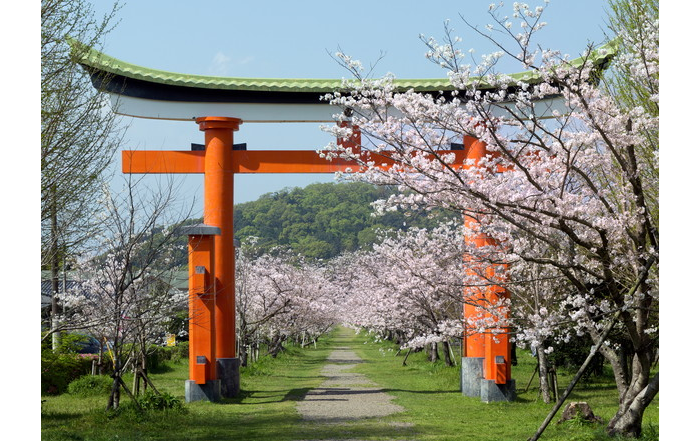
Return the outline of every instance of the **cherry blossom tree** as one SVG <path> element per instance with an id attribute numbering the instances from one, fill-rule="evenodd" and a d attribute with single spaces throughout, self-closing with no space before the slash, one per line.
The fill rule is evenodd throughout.
<path id="1" fill-rule="evenodd" d="M 445 364 L 453 365 L 448 343 L 455 337 L 461 337 L 463 331 L 462 314 L 464 267 L 463 269 L 464 233 L 460 225 L 446 223 L 432 230 L 413 228 L 403 231 L 385 232 L 384 238 L 369 251 L 356 253 L 352 258 L 346 255 L 342 258 L 345 269 L 346 299 L 343 308 L 345 321 L 355 326 L 365 328 L 381 335 L 393 334 L 402 340 L 402 346 L 409 349 L 430 348 L 431 362 L 437 359 L 437 345 L 442 344 Z M 336 271 L 340 271 L 341 265 L 335 263 Z"/>
<path id="2" fill-rule="evenodd" d="M 250 238 L 239 249 L 237 260 L 236 302 L 238 335 L 240 340 L 239 349 L 242 364 L 247 365 L 250 348 L 258 347 L 262 342 L 267 343 L 269 355 L 276 356 L 283 348 L 283 343 L 288 340 L 295 339 L 305 343 L 308 337 L 313 342 L 321 335 L 331 329 L 337 322 L 333 300 L 335 285 L 329 282 L 327 271 L 322 265 L 306 262 L 302 257 L 294 255 L 288 251 L 280 250 L 262 254 L 256 247 L 254 238 Z"/>
<path id="3" fill-rule="evenodd" d="M 239 355 L 243 366 L 248 365 L 248 352 L 249 348 L 259 345 L 268 324 L 275 316 L 285 314 L 291 309 L 292 295 L 294 288 L 292 284 L 290 271 L 283 271 L 290 269 L 282 259 L 266 254 L 255 257 L 250 249 L 250 244 L 241 248 L 237 257 L 236 266 L 236 299 L 237 323 L 239 342 Z"/>
<path id="4" fill-rule="evenodd" d="M 166 228 L 161 225 L 177 225 L 173 220 L 173 186 L 143 194 L 130 177 L 124 192 L 116 194 L 106 189 L 102 201 L 103 229 L 93 239 L 101 253 L 85 258 L 80 267 L 80 284 L 60 298 L 66 314 L 60 318 L 74 329 L 85 329 L 100 341 L 106 343 L 113 362 L 113 385 L 106 409 L 118 409 L 121 389 L 134 398 L 122 377 L 129 365 L 143 368 L 149 346 L 154 343 L 162 343 L 166 326 L 176 311 L 186 308 L 188 295 L 172 289 L 173 255 L 177 234 L 175 227 Z M 143 380 L 152 386 L 143 369 L 135 369 Z"/>
<path id="5" fill-rule="evenodd" d="M 342 54 L 338 54 L 354 77 L 343 91 L 326 97 L 345 110 L 338 120 L 352 119 L 364 135 L 360 154 L 329 144 L 328 149 L 364 165 L 364 172 L 353 178 L 381 185 L 398 185 L 415 193 L 392 196 L 384 207 L 442 207 L 457 210 L 478 221 L 473 233 L 488 236 L 500 245 L 498 261 L 533 268 L 506 273 L 511 287 L 530 282 L 532 273 L 555 279 L 559 289 L 527 290 L 538 294 L 540 307 L 516 329 L 521 340 L 541 341 L 543 329 L 552 334 L 587 333 L 596 342 L 606 342 L 599 349 L 614 371 L 620 402 L 618 412 L 608 424 L 608 433 L 639 436 L 643 411 L 659 391 L 659 375 L 653 373 L 658 353 L 658 18 L 650 17 L 642 22 L 643 31 L 632 34 L 620 33 L 619 39 L 600 49 L 590 48 L 574 63 L 568 56 L 534 43 L 537 31 L 547 24 L 542 19 L 543 8 L 514 3 L 512 13 L 502 16 L 502 4 L 489 7 L 495 24 L 482 28 L 466 23 L 470 28 L 496 44 L 499 52 L 484 57 L 480 65 L 466 65 L 459 40 L 448 27 L 443 42 L 425 37 L 429 59 L 445 67 L 455 91 L 437 97 L 412 91 L 398 92 L 391 75 L 377 80 L 364 79 L 361 64 Z M 645 89 L 649 106 L 622 105 L 599 84 L 605 79 L 600 65 L 616 47 L 632 81 Z M 438 154 L 468 136 L 485 143 L 486 156 L 481 160 L 455 165 L 455 156 Z M 516 58 L 533 76 L 518 77 L 497 73 L 497 62 L 504 57 Z M 618 344 L 604 333 L 610 323 L 630 345 L 632 369 L 626 369 Z M 561 96 L 561 103 L 545 117 L 539 109 L 551 96 Z M 370 161 L 368 152 L 385 156 L 391 168 Z M 350 129 L 333 126 L 327 129 L 337 136 L 348 138 Z M 512 43 L 497 41 L 498 34 L 512 37 Z"/>
<path id="6" fill-rule="evenodd" d="M 415 329 L 414 316 L 405 310 L 405 305 L 398 301 L 391 288 L 385 281 L 392 273 L 376 255 L 370 251 L 359 251 L 351 253 L 345 253 L 328 264 L 333 270 L 333 282 L 345 288 L 339 300 L 343 306 L 341 317 L 343 324 L 358 329 L 362 328 L 378 336 L 391 339 L 401 344 L 405 343 L 411 334 L 411 329 Z"/>

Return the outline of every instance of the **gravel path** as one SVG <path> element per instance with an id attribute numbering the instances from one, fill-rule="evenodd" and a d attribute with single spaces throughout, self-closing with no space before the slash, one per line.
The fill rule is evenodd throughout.
<path id="1" fill-rule="evenodd" d="M 328 356 L 327 363 L 321 371 L 321 375 L 327 378 L 319 387 L 308 392 L 303 399 L 297 403 L 297 409 L 305 420 L 331 423 L 366 418 L 386 416 L 404 410 L 401 406 L 391 403 L 393 397 L 381 391 L 378 386 L 362 374 L 345 372 L 353 368 L 363 361 L 352 351 L 346 347 L 338 347 Z"/>
<path id="2" fill-rule="evenodd" d="M 401 406 L 391 403 L 393 397 L 381 390 L 378 385 L 362 374 L 347 372 L 364 361 L 347 346 L 337 346 L 330 354 L 325 365 L 320 372 L 326 379 L 319 387 L 311 390 L 297 404 L 297 409 L 304 420 L 311 423 L 332 424 L 344 424 L 361 419 L 387 416 L 404 410 Z M 344 439 L 344 441 L 360 441 L 355 439 Z"/>

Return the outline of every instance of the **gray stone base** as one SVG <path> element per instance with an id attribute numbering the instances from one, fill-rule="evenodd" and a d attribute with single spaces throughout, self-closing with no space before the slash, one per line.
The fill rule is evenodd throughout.
<path id="1" fill-rule="evenodd" d="M 481 383 L 483 379 L 483 364 L 484 358 L 474 357 L 462 357 L 461 380 L 461 389 L 463 395 L 473 397 L 481 397 Z"/>
<path id="2" fill-rule="evenodd" d="M 240 358 L 217 358 L 217 373 L 218 377 L 221 382 L 221 393 L 223 397 L 228 398 L 236 397 L 240 391 Z"/>
<path id="3" fill-rule="evenodd" d="M 198 384 L 193 380 L 186 380 L 185 385 L 185 401 L 189 403 L 195 401 L 206 401 L 215 402 L 221 400 L 221 384 L 220 380 L 209 380 L 204 384 Z"/>
<path id="4" fill-rule="evenodd" d="M 506 384 L 496 384 L 494 380 L 488 380 L 484 379 L 481 383 L 481 402 L 492 402 L 507 401 L 511 402 L 515 400 L 515 379 L 507 380 Z"/>
<path id="5" fill-rule="evenodd" d="M 461 380 L 461 386 L 462 394 L 471 397 L 479 397 L 482 402 L 515 401 L 515 380 L 508 380 L 506 384 L 502 385 L 496 384 L 494 380 L 487 380 L 483 378 L 483 368 L 484 358 L 478 357 L 462 357 Z"/>

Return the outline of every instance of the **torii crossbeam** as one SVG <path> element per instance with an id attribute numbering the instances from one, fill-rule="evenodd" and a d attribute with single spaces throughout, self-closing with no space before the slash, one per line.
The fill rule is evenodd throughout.
<path id="1" fill-rule="evenodd" d="M 195 151 L 124 151 L 121 156 L 123 173 L 200 173 L 204 175 L 204 225 L 190 236 L 191 244 L 194 236 L 213 240 L 213 272 L 215 300 L 215 317 L 207 318 L 203 323 L 215 323 L 215 350 L 207 355 L 212 362 L 216 359 L 215 371 L 221 381 L 221 396 L 235 397 L 239 390 L 235 327 L 235 262 L 233 212 L 233 175 L 239 173 L 326 173 L 363 171 L 357 163 L 337 158 L 332 160 L 321 158 L 316 151 L 233 150 L 233 134 L 243 123 L 264 122 L 335 122 L 334 115 L 341 110 L 320 101 L 319 96 L 341 89 L 341 80 L 243 79 L 178 74 L 150 69 L 123 62 L 71 41 L 79 56 L 79 62 L 92 76 L 95 87 L 111 94 L 114 113 L 143 118 L 195 121 L 205 136 L 205 149 Z M 465 335 L 463 359 L 463 393 L 474 396 L 481 396 L 483 401 L 506 400 L 514 399 L 514 390 L 509 392 L 510 372 L 510 352 L 507 338 L 496 343 L 482 335 Z M 453 89 L 447 79 L 419 79 L 415 80 L 394 80 L 399 91 L 411 89 L 415 91 L 437 95 Z M 467 158 L 478 159 L 484 152 L 482 143 L 471 137 L 464 137 L 465 150 L 443 151 L 454 156 L 453 167 L 462 167 Z M 554 96 L 538 102 L 539 116 L 545 117 L 561 105 L 560 97 Z M 614 53 L 614 47 L 604 45 L 587 58 L 603 66 Z M 536 71 L 510 75 L 524 84 L 542 81 Z M 392 163 L 387 157 L 363 151 L 370 161 L 390 167 Z M 338 142 L 357 151 L 361 143 L 359 132 L 354 131 L 353 138 Z M 489 295 L 500 296 L 508 293 L 497 287 Z M 189 372 L 203 372 L 200 377 L 205 378 L 209 370 L 197 371 L 191 364 Z M 486 399 L 482 380 L 489 382 Z M 465 306 L 465 317 L 473 312 L 473 308 Z M 478 83 L 481 89 L 490 89 L 491 85 Z M 465 375 L 473 384 L 464 386 Z M 208 295 L 212 293 L 207 289 L 197 288 Z M 465 299 L 474 294 L 465 290 Z M 209 331 L 204 341 L 211 342 Z M 194 362 L 191 349 L 190 364 Z"/>

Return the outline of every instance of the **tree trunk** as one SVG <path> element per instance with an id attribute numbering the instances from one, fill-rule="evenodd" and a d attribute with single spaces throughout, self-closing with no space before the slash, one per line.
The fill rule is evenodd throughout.
<path id="1" fill-rule="evenodd" d="M 538 360 L 538 372 L 540 388 L 541 395 L 542 393 L 543 402 L 548 404 L 551 402 L 551 398 L 549 385 L 548 378 L 548 366 L 545 353 L 543 348 L 540 344 L 536 349 L 537 356 Z"/>
<path id="2" fill-rule="evenodd" d="M 134 376 L 132 388 L 134 392 L 133 393 L 138 396 L 140 392 L 140 380 L 138 363 L 135 363 L 134 366 L 133 372 Z"/>
<path id="3" fill-rule="evenodd" d="M 550 366 L 548 371 L 551 382 L 550 388 L 554 396 L 554 400 L 557 401 L 559 400 L 558 381 L 556 369 L 556 365 L 551 365 L 553 366 Z"/>
<path id="4" fill-rule="evenodd" d="M 108 399 L 107 410 L 108 411 L 111 409 L 117 409 L 119 405 L 119 399 L 120 383 L 119 379 L 115 374 L 113 381 L 112 388 Z"/>
<path id="5" fill-rule="evenodd" d="M 450 354 L 450 348 L 449 343 L 448 341 L 444 341 L 442 342 L 443 350 L 443 355 L 446 367 L 447 366 L 454 366 L 454 362 Z"/>
<path id="6" fill-rule="evenodd" d="M 141 362 L 141 367 L 140 374 L 142 377 L 144 381 L 144 391 L 146 390 L 148 382 L 147 380 L 148 372 L 148 360 L 145 351 L 142 353 Z"/>
<path id="7" fill-rule="evenodd" d="M 284 339 L 282 336 L 276 335 L 271 341 L 268 348 L 268 355 L 271 355 L 274 359 L 283 349 L 282 342 L 283 344 Z"/>
<path id="8" fill-rule="evenodd" d="M 659 391 L 659 373 L 638 393 L 633 396 L 627 398 L 624 403 L 621 403 L 619 410 L 609 423 L 607 427 L 607 431 L 610 436 L 619 434 L 628 437 L 640 437 L 642 429 L 642 420 L 644 411 Z"/>
<path id="9" fill-rule="evenodd" d="M 629 437 L 638 437 L 642 429 L 642 420 L 644 412 L 659 390 L 659 378 L 658 373 L 654 378 L 650 378 L 652 365 L 656 354 L 654 347 L 642 341 L 636 344 L 631 355 L 631 364 L 629 363 L 630 351 L 625 354 L 608 347 L 602 347 L 600 351 L 610 364 L 616 381 L 619 397 L 619 406 L 617 412 L 608 424 L 607 430 L 610 435 L 618 434 Z"/>
<path id="10" fill-rule="evenodd" d="M 429 343 L 429 344 L 426 349 L 427 353 L 427 357 L 428 361 L 432 363 L 437 361 L 439 358 L 437 343 Z"/>
<path id="11" fill-rule="evenodd" d="M 407 364 L 407 359 L 410 354 L 411 354 L 412 350 L 411 348 L 408 348 L 405 356 L 402 363 L 402 366 L 406 366 Z"/>
<path id="12" fill-rule="evenodd" d="M 55 190 L 53 186 L 51 194 L 53 198 L 51 212 L 51 243 L 50 247 L 51 259 L 51 284 L 52 288 L 51 297 L 51 320 L 50 324 L 52 332 L 52 351 L 58 351 L 60 344 L 60 334 L 57 330 L 59 326 L 59 316 L 60 310 L 58 301 L 59 281 L 59 272 L 60 258 L 58 250 L 58 237 L 57 212 Z"/>
<path id="13" fill-rule="evenodd" d="M 244 335 L 240 339 L 238 355 L 240 359 L 242 367 L 248 366 L 248 362 L 249 354 L 251 347 L 250 343 L 250 339 Z"/>

